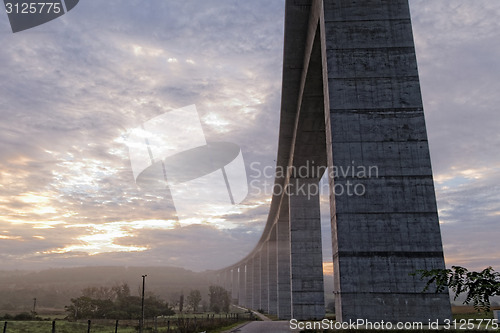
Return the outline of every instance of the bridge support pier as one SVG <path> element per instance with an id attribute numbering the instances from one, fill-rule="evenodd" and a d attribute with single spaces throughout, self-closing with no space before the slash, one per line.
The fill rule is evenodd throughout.
<path id="1" fill-rule="evenodd" d="M 290 189 L 289 206 L 291 257 L 291 281 L 292 303 L 292 318 L 300 320 L 323 319 L 325 314 L 324 297 L 324 287 L 322 263 L 321 225 L 320 214 L 319 187 L 319 180 L 311 178 L 296 178 L 290 180 Z"/>
<path id="2" fill-rule="evenodd" d="M 253 271 L 254 269 L 253 264 L 253 260 L 251 257 L 246 263 L 246 268 L 245 273 L 246 277 L 245 282 L 246 280 L 246 307 L 249 308 L 253 308 L 254 303 L 253 302 L 254 289 L 253 282 Z"/>
<path id="3" fill-rule="evenodd" d="M 239 296 L 239 280 L 238 267 L 233 267 L 232 270 L 232 282 L 231 295 L 231 299 L 233 304 L 238 304 Z"/>
<path id="4" fill-rule="evenodd" d="M 253 302 L 252 309 L 257 310 L 261 309 L 261 268 L 260 251 L 254 255 L 253 262 Z"/>
<path id="5" fill-rule="evenodd" d="M 278 315 L 279 319 L 287 320 L 292 318 L 291 305 L 291 292 L 290 269 L 290 234 L 289 211 L 288 197 L 285 197 L 281 204 L 278 220 L 276 224 L 277 240 L 277 294 L 278 292 L 277 303 Z"/>
<path id="6" fill-rule="evenodd" d="M 447 292 L 438 294 L 431 290 L 423 292 L 426 283 L 417 276 L 409 275 L 420 269 L 445 268 L 430 158 L 423 110 L 408 0 L 380 1 L 357 1 L 329 0 L 313 2 L 315 9 L 322 14 L 319 23 L 321 38 L 325 105 L 328 163 L 330 170 L 343 170 L 330 179 L 333 252 L 337 320 L 346 321 L 362 318 L 372 321 L 426 322 L 430 319 L 442 321 L 451 318 L 449 296 Z M 345 190 L 342 195 L 335 194 L 335 188 Z"/>
<path id="7" fill-rule="evenodd" d="M 230 300 L 232 297 L 232 269 L 230 268 L 226 270 L 224 276 L 224 284 L 222 285 L 225 290 L 230 294 Z"/>
<path id="8" fill-rule="evenodd" d="M 268 298 L 269 290 L 269 279 L 268 274 L 269 276 L 268 255 L 268 242 L 265 242 L 262 247 L 260 251 L 260 264 L 261 272 L 260 276 L 261 280 L 261 308 L 264 312 L 269 313 L 269 302 Z"/>
<path id="9" fill-rule="evenodd" d="M 274 225 L 271 231 L 270 237 L 268 243 L 268 284 L 268 313 L 272 315 L 278 315 L 278 310 L 277 308 L 278 304 L 278 298 L 277 300 L 278 293 L 277 276 L 278 278 L 277 263 L 277 250 L 276 229 L 276 225 Z"/>
<path id="10" fill-rule="evenodd" d="M 238 277 L 239 275 L 238 282 L 239 287 L 238 298 L 238 302 L 237 304 L 244 307 L 246 306 L 246 283 L 245 279 L 246 279 L 245 269 L 245 265 L 243 264 L 238 267 Z"/>
<path id="11" fill-rule="evenodd" d="M 242 265 L 238 266 L 238 302 L 237 304 L 241 306 L 246 306 L 246 296 L 247 298 L 245 287 L 246 287 L 245 282 L 245 265 Z"/>

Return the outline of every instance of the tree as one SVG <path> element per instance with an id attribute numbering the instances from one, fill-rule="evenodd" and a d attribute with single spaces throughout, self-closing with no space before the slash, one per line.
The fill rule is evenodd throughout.
<path id="1" fill-rule="evenodd" d="M 188 296 L 187 295 L 187 300 L 188 304 L 194 312 L 197 312 L 198 310 L 199 305 L 202 299 L 201 294 L 199 290 L 191 290 Z"/>
<path id="2" fill-rule="evenodd" d="M 221 311 L 225 312 L 229 312 L 230 299 L 229 294 L 225 289 L 219 286 L 209 286 L 209 293 L 210 309 L 216 313 L 220 313 Z"/>
<path id="3" fill-rule="evenodd" d="M 175 314 L 174 308 L 170 306 L 168 302 L 166 302 L 163 310 L 162 315 L 167 316 L 171 316 Z"/>
<path id="4" fill-rule="evenodd" d="M 179 299 L 179 312 L 182 313 L 184 306 L 184 296 L 182 292 Z"/>
<path id="5" fill-rule="evenodd" d="M 202 312 L 207 312 L 209 309 L 208 305 L 206 300 L 203 300 L 201 304 L 202 308 Z"/>
<path id="6" fill-rule="evenodd" d="M 82 291 L 84 295 L 78 298 L 71 299 L 71 305 L 65 307 L 68 317 L 73 319 L 92 318 L 98 319 L 102 318 L 125 319 L 138 319 L 142 316 L 141 305 L 141 296 L 130 296 L 130 289 L 126 283 L 112 288 L 113 294 L 106 289 L 100 288 L 87 288 Z M 154 294 L 150 294 L 145 300 L 145 316 L 149 318 L 155 317 L 161 315 L 169 316 L 175 313 L 171 307 Z M 109 299 L 102 299 L 105 295 Z"/>
<path id="7" fill-rule="evenodd" d="M 117 299 L 125 298 L 129 296 L 130 296 L 130 288 L 127 283 L 122 283 L 124 284 L 112 287 L 112 290 L 114 294 L 115 294 Z"/>
<path id="8" fill-rule="evenodd" d="M 92 312 L 93 306 L 92 301 L 93 301 L 90 297 L 84 296 L 75 299 L 71 299 L 71 305 L 65 307 L 65 311 L 68 312 L 70 317 L 76 320 L 82 318 L 88 318 L 92 317 Z"/>
<path id="9" fill-rule="evenodd" d="M 472 300 L 475 310 L 489 312 L 491 308 L 490 297 L 496 296 L 500 296 L 500 273 L 496 272 L 490 267 L 487 268 L 480 272 L 470 272 L 465 268 L 458 266 L 453 266 L 449 269 L 420 270 L 413 275 L 420 274 L 421 279 L 429 278 L 424 290 L 428 290 L 431 285 L 436 284 L 436 293 L 443 292 L 447 287 L 455 292 L 455 300 L 463 293 L 467 293 L 464 304 L 469 304 Z"/>
<path id="10" fill-rule="evenodd" d="M 164 302 L 157 296 L 152 295 L 145 299 L 145 318 L 152 318 L 163 315 L 164 316 L 170 316 L 176 313 L 169 305 L 168 302 Z"/>
<path id="11" fill-rule="evenodd" d="M 107 300 L 112 300 L 116 298 L 117 296 L 116 289 L 126 287 L 126 283 L 121 286 L 113 287 L 114 288 L 104 287 L 92 287 L 84 288 L 82 291 L 82 296 L 86 296 L 94 299 Z"/>

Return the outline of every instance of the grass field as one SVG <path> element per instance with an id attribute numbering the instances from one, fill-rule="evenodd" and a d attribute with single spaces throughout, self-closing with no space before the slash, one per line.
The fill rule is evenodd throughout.
<path id="1" fill-rule="evenodd" d="M 8 321 L 6 333 L 48 333 L 52 332 L 52 322 L 48 321 Z M 78 322 L 56 321 L 56 333 L 87 333 L 88 324 L 84 322 Z M 101 324 L 96 324 L 92 325 L 91 330 L 92 333 L 110 333 L 114 332 L 114 326 L 111 322 L 107 325 Z M 138 331 L 132 326 L 127 327 L 120 327 L 117 332 L 124 333 L 134 333 Z"/>
<path id="2" fill-rule="evenodd" d="M 158 333 L 167 332 L 170 326 L 170 331 L 174 331 L 178 325 L 192 326 L 194 324 L 201 329 L 194 331 L 202 331 L 206 329 L 201 325 L 209 324 L 207 332 L 220 332 L 224 329 L 237 325 L 235 321 L 230 319 L 226 320 L 226 314 L 204 313 L 206 314 L 187 314 L 177 315 L 166 318 L 159 318 L 157 321 Z M 48 333 L 52 332 L 52 321 L 48 320 L 42 321 L 8 321 L 6 333 Z M 454 319 L 458 320 L 464 320 L 493 319 L 493 312 L 485 313 L 477 313 L 473 307 L 467 306 L 454 306 L 452 309 Z M 56 333 L 87 333 L 88 325 L 87 321 L 74 322 L 70 322 L 63 320 L 55 320 Z M 91 333 L 115 333 L 115 320 L 93 320 L 91 323 Z M 137 332 L 138 321 L 119 321 L 118 333 L 133 333 Z M 145 332 L 153 332 L 154 323 L 150 319 L 146 324 Z M 0 333 L 3 328 L 4 322 L 0 322 Z M 240 312 L 239 316 L 242 320 L 244 315 Z M 494 309 L 500 309 L 495 307 Z M 192 332 L 192 330 L 187 331 Z"/>
<path id="3" fill-rule="evenodd" d="M 28 321 L 13 321 L 8 323 L 6 333 L 48 333 L 52 332 L 52 322 Z M 62 321 L 57 321 L 55 333 L 87 333 L 88 327 L 86 323 L 78 323 Z M 96 324 L 91 326 L 91 333 L 115 333 L 115 328 L 114 324 L 110 323 L 108 324 Z M 241 322 L 236 323 L 222 322 L 220 327 L 218 327 L 217 321 L 209 331 L 210 332 L 219 332 L 228 328 L 235 326 Z M 118 326 L 118 333 L 138 333 L 137 326 L 133 325 L 131 326 Z M 167 326 L 159 325 L 158 330 L 159 333 L 163 333 L 169 331 Z M 201 326 L 202 322 L 200 322 L 200 329 L 196 330 L 190 329 L 184 331 L 187 332 L 202 331 L 206 329 L 205 326 Z M 170 333 L 177 329 L 176 322 L 172 322 L 170 326 Z M 150 326 L 145 328 L 144 332 L 153 332 L 152 326 Z M 3 322 L 1 327 L 3 329 Z"/>
<path id="4" fill-rule="evenodd" d="M 144 332 L 154 332 L 153 328 L 156 327 L 158 333 L 171 332 L 177 332 L 178 327 L 183 332 L 198 332 L 203 331 L 214 332 L 218 332 L 245 321 L 251 320 L 248 314 L 239 314 L 237 319 L 235 315 L 226 317 L 226 314 L 216 315 L 211 313 L 209 314 L 196 314 L 178 315 L 166 318 L 157 318 L 156 323 L 152 320 L 146 320 Z M 7 326 L 6 333 L 51 333 L 53 322 L 49 320 L 41 321 L 8 321 Z M 88 322 L 84 320 L 76 322 L 71 322 L 64 320 L 55 320 L 55 333 L 88 333 Z M 90 333 L 114 333 L 116 320 L 92 320 Z M 118 333 L 133 333 L 137 332 L 138 324 L 138 320 L 122 320 L 118 322 Z M 4 322 L 0 322 L 0 333 L 3 328 Z"/>

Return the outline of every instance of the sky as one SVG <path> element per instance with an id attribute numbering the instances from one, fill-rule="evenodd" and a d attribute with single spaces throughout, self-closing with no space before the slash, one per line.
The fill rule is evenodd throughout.
<path id="1" fill-rule="evenodd" d="M 255 246 L 267 221 L 277 148 L 281 90 L 284 0 L 221 1 L 121 0 L 82 0 L 73 10 L 58 19 L 32 29 L 13 34 L 5 12 L 0 13 L 0 218 L 0 269 L 36 269 L 90 265 L 177 266 L 198 271 L 222 268 L 240 260 Z M 500 270 L 500 252 L 498 225 L 500 217 L 500 125 L 500 82 L 500 2 L 493 0 L 410 0 L 413 26 L 446 262 L 447 266 L 460 265 L 476 270 L 491 266 Z M 248 194 L 245 199 L 228 209 L 215 209 L 209 212 L 197 205 L 190 207 L 190 218 L 186 224 L 177 219 L 171 192 L 142 187 L 136 181 L 130 160 L 130 133 L 153 118 L 194 104 L 205 141 L 231 142 L 239 147 L 247 170 Z M 327 196 L 322 196 L 325 271 L 331 266 Z"/>

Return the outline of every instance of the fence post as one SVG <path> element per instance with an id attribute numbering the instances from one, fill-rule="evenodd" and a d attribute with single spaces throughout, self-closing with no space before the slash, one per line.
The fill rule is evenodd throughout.
<path id="1" fill-rule="evenodd" d="M 88 322 L 88 326 L 87 333 L 90 333 L 91 331 L 91 321 L 89 318 Z"/>
<path id="2" fill-rule="evenodd" d="M 157 333 L 158 331 L 157 317 L 155 315 L 154 320 L 154 332 Z"/>
<path id="3" fill-rule="evenodd" d="M 116 320 L 115 327 L 115 333 L 119 332 L 118 331 L 119 320 Z"/>
<path id="4" fill-rule="evenodd" d="M 168 320 L 167 323 L 167 332 L 170 332 L 170 320 Z"/>
<path id="5" fill-rule="evenodd" d="M 55 320 L 53 321 L 52 322 L 52 333 L 56 333 L 56 324 Z"/>
<path id="6" fill-rule="evenodd" d="M 6 333 L 7 329 L 7 321 L 5 321 L 3 331 L 3 333 Z"/>

